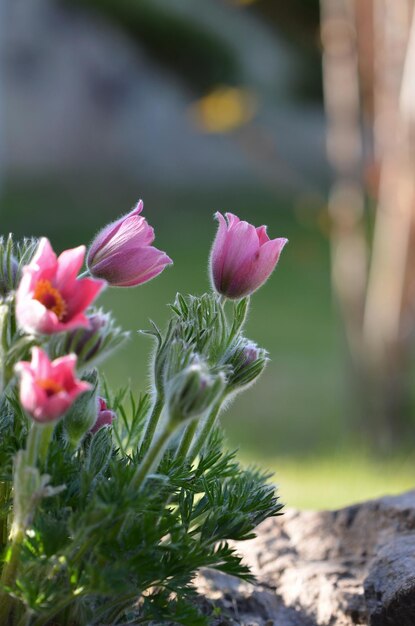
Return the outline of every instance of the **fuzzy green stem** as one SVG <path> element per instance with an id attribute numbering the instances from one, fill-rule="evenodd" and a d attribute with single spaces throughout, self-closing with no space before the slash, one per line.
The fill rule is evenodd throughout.
<path id="1" fill-rule="evenodd" d="M 0 520 L 0 546 L 2 547 L 6 544 L 7 540 L 8 532 L 7 516 L 4 511 L 4 516 Z M 0 485 L 0 507 L 5 510 L 5 506 L 8 500 L 10 493 L 10 487 L 9 483 L 3 482 Z"/>
<path id="2" fill-rule="evenodd" d="M 131 487 L 135 490 L 139 490 L 143 485 L 148 475 L 155 467 L 171 436 L 175 429 L 171 423 L 168 423 L 166 427 L 158 438 L 148 450 L 137 469 L 131 481 Z"/>
<path id="3" fill-rule="evenodd" d="M 207 417 L 204 424 L 196 438 L 194 443 L 190 451 L 189 460 L 192 461 L 196 458 L 201 451 L 207 440 L 215 424 L 222 405 L 222 398 L 220 398 L 214 405 Z"/>
<path id="4" fill-rule="evenodd" d="M 6 553 L 6 557 L 1 577 L 0 606 L 0 626 L 7 625 L 10 612 L 15 604 L 15 602 L 5 590 L 4 592 L 4 587 L 11 587 L 15 582 L 18 569 L 21 548 L 24 538 L 26 529 L 22 522 L 12 526 L 9 546 Z M 35 467 L 37 460 L 40 440 L 42 433 L 42 426 L 33 422 L 29 431 L 26 443 L 26 447 L 24 457 L 24 465 L 27 467 Z M 16 490 L 23 486 L 16 484 Z M 24 471 L 19 475 L 24 476 Z"/>
<path id="5" fill-rule="evenodd" d="M 19 620 L 17 626 L 29 626 L 32 618 L 33 617 L 33 613 L 29 610 L 25 609 L 21 615 Z"/>
<path id="6" fill-rule="evenodd" d="M 186 428 L 176 453 L 176 458 L 185 457 L 187 454 L 197 429 L 198 423 L 198 419 L 193 419 L 190 424 Z"/>
<path id="7" fill-rule="evenodd" d="M 141 451 L 141 454 L 146 454 L 153 440 L 157 425 L 164 406 L 164 396 L 158 392 L 151 414 L 147 423 L 140 451 Z"/>
<path id="8" fill-rule="evenodd" d="M 26 458 L 26 466 L 35 467 L 37 462 L 39 445 L 40 440 L 42 431 L 42 426 L 36 423 L 37 422 L 32 422 L 27 439 L 26 444 L 25 456 Z"/>
<path id="9" fill-rule="evenodd" d="M 6 304 L 1 304 L 0 307 L 0 394 L 2 393 L 5 387 L 7 382 L 6 377 L 6 357 L 8 345 L 7 336 L 7 331 L 9 308 Z"/>
<path id="10" fill-rule="evenodd" d="M 53 422 L 50 424 L 45 424 L 40 427 L 41 428 L 39 437 L 38 446 L 38 455 L 41 462 L 44 463 L 46 462 L 47 454 L 50 442 L 52 438 L 53 432 L 55 427 L 55 423 Z"/>
<path id="11" fill-rule="evenodd" d="M 13 585 L 15 581 L 18 567 L 21 547 L 24 537 L 24 533 L 23 529 L 18 529 L 13 536 L 11 544 L 7 552 L 4 566 L 1 578 L 1 583 L 2 589 L 0 592 L 0 625 L 5 626 L 8 624 L 8 620 L 11 609 L 15 606 L 15 601 L 4 589 L 4 587 L 9 587 Z"/>

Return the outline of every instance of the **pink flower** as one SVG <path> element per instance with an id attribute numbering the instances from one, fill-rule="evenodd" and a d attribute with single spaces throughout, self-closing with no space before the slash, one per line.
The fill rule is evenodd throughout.
<path id="1" fill-rule="evenodd" d="M 50 334 L 65 331 L 78 327 L 89 327 L 89 322 L 84 313 L 103 288 L 106 283 L 89 278 L 78 279 L 77 274 L 82 266 L 85 254 L 85 245 L 65 251 L 57 258 L 47 238 L 41 238 L 36 252 L 30 263 L 23 270 L 23 275 L 16 293 L 16 313 L 18 322 L 21 328 L 30 333 L 37 333 Z"/>
<path id="2" fill-rule="evenodd" d="M 102 397 L 98 397 L 98 412 L 97 419 L 93 427 L 91 428 L 90 432 L 94 434 L 103 427 L 111 425 L 113 421 L 116 417 L 116 413 L 108 408 L 106 402 Z"/>
<path id="3" fill-rule="evenodd" d="M 61 357 L 51 362 L 45 352 L 38 347 L 34 347 L 32 351 L 32 358 L 31 362 L 22 361 L 16 364 L 15 370 L 20 379 L 20 401 L 25 411 L 37 422 L 44 423 L 53 421 L 64 415 L 79 395 L 91 388 L 90 384 L 75 378 L 76 355 L 70 355 Z"/>
<path id="4" fill-rule="evenodd" d="M 266 231 L 266 225 L 257 228 L 245 221 L 241 221 L 238 217 L 230 213 L 225 213 L 226 219 L 218 211 L 215 215 L 219 222 L 219 228 L 212 249 L 210 262 L 212 282 L 217 292 L 231 299 L 239 299 L 253 293 L 268 279 L 277 264 L 282 250 L 288 240 L 284 238 L 270 240 Z"/>
<path id="5" fill-rule="evenodd" d="M 108 225 L 96 236 L 88 252 L 87 263 L 91 275 L 104 279 L 112 286 L 128 287 L 138 285 L 146 282 L 160 274 L 172 261 L 165 253 L 152 246 L 154 239 L 154 230 L 140 214 L 143 209 L 143 202 L 140 200 L 135 208 L 128 214 Z"/>

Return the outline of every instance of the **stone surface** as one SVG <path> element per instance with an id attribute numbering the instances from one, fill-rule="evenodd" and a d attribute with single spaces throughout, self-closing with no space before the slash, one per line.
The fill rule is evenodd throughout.
<path id="1" fill-rule="evenodd" d="M 198 583 L 201 593 L 222 608 L 220 624 L 232 624 L 264 626 L 415 626 L 415 491 L 401 495 L 374 500 L 335 511 L 309 512 L 287 511 L 284 516 L 267 521 L 259 527 L 257 538 L 249 542 L 241 543 L 238 548 L 257 576 L 258 585 L 254 587 L 217 573 L 205 572 L 199 578 Z"/>

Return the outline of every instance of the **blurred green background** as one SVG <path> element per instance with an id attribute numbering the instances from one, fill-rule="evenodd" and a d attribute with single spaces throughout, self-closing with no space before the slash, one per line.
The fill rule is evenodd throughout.
<path id="1" fill-rule="evenodd" d="M 23 104 L 22 85 L 12 86 L 5 118 L 6 146 L 0 202 L 3 233 L 12 231 L 17 235 L 47 235 L 57 250 L 88 242 L 103 225 L 129 210 L 140 197 L 144 200 L 144 214 L 156 231 L 156 245 L 172 257 L 175 264 L 154 281 L 135 289 L 108 289 L 101 301 L 124 327 L 133 331 L 148 328 L 149 317 L 162 326 L 176 292 L 200 294 L 208 288 L 208 255 L 216 229 L 213 212 L 229 210 L 256 225 L 267 224 L 272 237 L 285 236 L 290 241 L 272 278 L 253 298 L 246 334 L 270 351 L 271 361 L 260 382 L 234 402 L 223 418 L 230 447 L 238 447 L 243 459 L 274 470 L 283 500 L 290 506 L 319 508 L 332 507 L 413 487 L 413 445 L 403 446 L 389 454 L 374 455 L 360 432 L 355 391 L 330 285 L 329 227 L 325 199 L 331 174 L 324 160 L 324 128 L 318 40 L 318 2 L 215 2 L 198 3 L 120 0 L 65 2 L 40 2 L 53 25 L 64 23 L 68 40 L 62 72 L 83 63 L 81 54 L 71 59 L 72 50 L 79 42 L 77 28 L 98 28 L 86 47 L 86 74 L 81 85 L 95 88 L 90 112 L 80 94 L 74 111 L 57 100 L 54 108 L 50 105 L 59 86 L 44 54 L 55 47 L 55 38 L 39 15 L 32 17 L 39 30 L 22 51 L 14 39 L 14 56 L 9 52 L 8 62 L 19 69 L 21 83 L 36 96 Z M 133 332 L 130 344 L 107 362 L 103 368 L 113 388 L 129 380 L 135 390 L 148 387 L 149 339 Z M 109 76 L 89 63 L 112 47 L 112 37 L 120 48 L 119 38 L 125 38 L 128 60 Z M 145 76 L 136 97 L 149 100 L 140 119 L 132 113 L 137 76 Z M 157 99 L 157 85 L 151 87 L 155 72 L 162 84 L 173 85 L 170 107 L 167 91 Z M 184 130 L 175 135 L 168 111 L 175 108 Z M 248 61 L 238 53 L 243 35 L 250 36 Z M 239 89 L 226 101 L 214 90 L 225 87 Z M 151 112 L 162 107 L 168 112 L 152 119 Z M 22 33 L 19 17 L 14 17 L 15 31 Z M 46 80 L 46 92 L 36 86 Z M 136 74 L 128 73 L 137 61 Z M 191 124 L 195 114 L 200 126 Z M 195 3 L 202 12 L 196 17 Z M 101 112 L 102 99 L 108 108 Z"/>

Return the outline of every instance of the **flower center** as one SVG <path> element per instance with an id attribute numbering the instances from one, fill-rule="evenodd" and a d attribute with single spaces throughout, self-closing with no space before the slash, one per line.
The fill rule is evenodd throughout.
<path id="1" fill-rule="evenodd" d="M 67 309 L 66 303 L 61 294 L 57 289 L 53 287 L 49 280 L 43 279 L 38 281 L 34 291 L 33 298 L 40 302 L 49 310 L 55 313 L 60 322 L 64 317 Z"/>
<path id="2" fill-rule="evenodd" d="M 50 397 L 62 391 L 64 391 L 64 387 L 56 381 L 47 377 L 46 379 L 39 379 L 36 381 L 38 386 L 43 389 L 48 397 Z"/>

